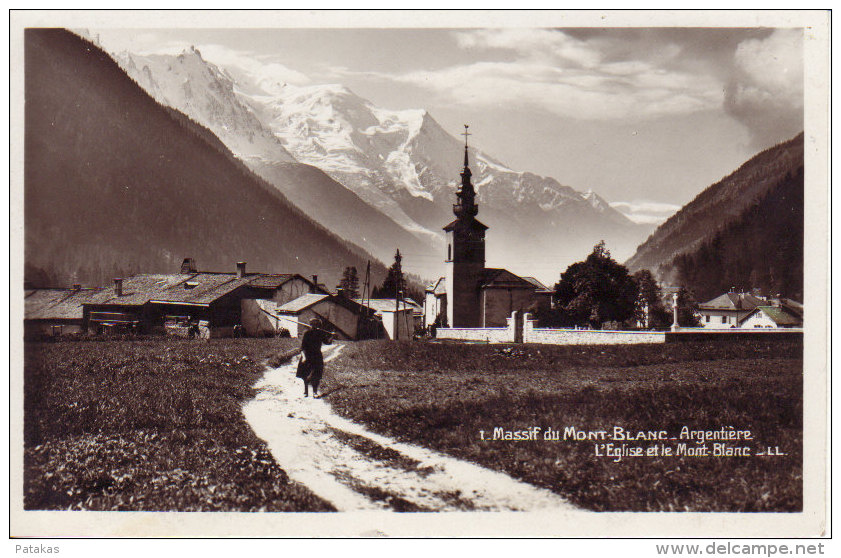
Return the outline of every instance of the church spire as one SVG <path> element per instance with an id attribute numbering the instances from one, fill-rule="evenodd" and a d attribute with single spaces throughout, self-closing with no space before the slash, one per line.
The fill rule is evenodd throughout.
<path id="1" fill-rule="evenodd" d="M 468 150 L 468 136 L 471 135 L 468 131 L 469 125 L 464 124 L 465 132 L 461 135 L 465 135 L 464 158 L 464 169 L 469 171 Z"/>
<path id="2" fill-rule="evenodd" d="M 468 150 L 468 136 L 471 135 L 468 131 L 469 126 L 465 124 L 465 132 L 461 134 L 465 136 L 464 157 L 464 167 L 461 173 L 461 186 L 457 193 L 458 202 L 453 207 L 454 214 L 460 219 L 469 219 L 478 215 L 478 207 L 475 202 L 475 192 L 471 180 L 472 173 L 469 167 Z"/>

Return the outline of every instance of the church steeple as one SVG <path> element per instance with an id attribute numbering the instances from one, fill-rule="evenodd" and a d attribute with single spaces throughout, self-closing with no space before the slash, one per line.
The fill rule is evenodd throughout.
<path id="1" fill-rule="evenodd" d="M 485 233 L 488 227 L 476 219 L 478 208 L 475 198 L 476 194 L 471 179 L 472 174 L 469 165 L 469 155 L 467 139 L 470 134 L 465 124 L 464 167 L 461 173 L 461 184 L 456 194 L 458 202 L 452 206 L 456 219 L 444 227 L 447 241 L 446 280 L 446 314 L 448 327 L 482 327 L 481 295 L 481 283 L 485 273 Z"/>
<path id="2" fill-rule="evenodd" d="M 469 167 L 468 148 L 468 136 L 471 135 L 468 131 L 469 126 L 465 124 L 465 132 L 461 135 L 465 135 L 464 158 L 464 167 L 461 173 L 461 186 L 457 192 L 458 201 L 453 207 L 454 214 L 460 219 L 469 219 L 475 217 L 478 213 L 478 207 L 475 202 L 475 191 L 471 181 L 472 173 Z"/>

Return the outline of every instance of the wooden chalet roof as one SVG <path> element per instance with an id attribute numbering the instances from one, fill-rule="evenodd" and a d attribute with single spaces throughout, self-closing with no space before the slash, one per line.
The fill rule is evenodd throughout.
<path id="1" fill-rule="evenodd" d="M 395 312 L 397 305 L 396 299 L 365 299 L 364 301 L 361 299 L 352 299 L 357 303 L 372 309 L 377 315 L 381 315 L 384 312 Z M 402 300 L 400 307 L 400 311 L 408 310 L 414 312 L 419 306 L 415 303 Z"/>
<path id="2" fill-rule="evenodd" d="M 123 279 L 122 296 L 117 296 L 113 287 L 103 289 L 87 303 L 93 304 L 112 305 L 141 306 L 151 301 L 178 304 L 195 304 L 208 305 L 238 288 L 249 284 L 254 278 L 253 276 L 238 277 L 236 273 L 219 273 L 200 272 L 196 273 L 168 275 L 152 274 L 135 275 Z"/>
<path id="3" fill-rule="evenodd" d="M 766 301 L 749 293 L 740 293 L 730 292 L 719 296 L 709 301 L 699 304 L 699 309 L 714 310 L 752 310 L 758 306 L 767 305 Z"/>
<path id="4" fill-rule="evenodd" d="M 311 282 L 302 277 L 292 274 L 258 274 L 251 279 L 249 283 L 250 286 L 258 288 L 270 288 L 275 289 L 280 287 L 293 278 L 298 277 L 311 284 Z"/>
<path id="5" fill-rule="evenodd" d="M 76 289 L 35 289 L 24 291 L 24 320 L 54 320 L 83 319 L 83 309 L 82 305 L 90 300 L 99 293 L 99 289 Z"/>
<path id="6" fill-rule="evenodd" d="M 277 313 L 292 314 L 296 314 L 330 297 L 330 295 L 322 294 L 308 293 L 286 303 L 277 309 Z"/>

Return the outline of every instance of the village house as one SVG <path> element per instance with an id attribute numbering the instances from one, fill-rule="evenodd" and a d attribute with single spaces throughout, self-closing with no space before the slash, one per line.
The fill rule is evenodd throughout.
<path id="1" fill-rule="evenodd" d="M 382 325 L 385 336 L 389 339 L 412 339 L 418 326 L 422 324 L 422 312 L 417 304 L 409 300 L 400 300 L 399 306 L 396 299 L 355 299 L 356 302 L 371 309 Z"/>
<path id="2" fill-rule="evenodd" d="M 464 167 L 461 173 L 461 186 L 457 192 L 457 203 L 452 207 L 456 219 L 444 227 L 447 242 L 446 275 L 426 290 L 424 305 L 424 324 L 458 328 L 472 328 L 505 327 L 513 311 L 523 312 L 540 308 L 548 309 L 551 303 L 551 290 L 532 277 L 524 278 L 504 269 L 485 267 L 485 234 L 488 227 L 476 219 L 478 208 L 475 199 L 476 194 L 471 179 L 472 173 L 469 167 L 467 140 L 465 140 Z"/>
<path id="3" fill-rule="evenodd" d="M 716 329 L 745 328 L 749 329 L 760 328 L 779 328 L 802 327 L 803 319 L 803 305 L 790 299 L 784 298 L 770 298 L 751 293 L 731 291 L 706 302 L 699 304 L 700 324 L 703 328 Z"/>
<path id="4" fill-rule="evenodd" d="M 803 326 L 803 305 L 789 299 L 772 299 L 769 305 L 758 306 L 744 318 L 740 324 L 741 328 L 749 329 L 760 328 L 798 328 Z"/>
<path id="5" fill-rule="evenodd" d="M 378 335 L 372 333 L 370 324 L 372 313 L 359 303 L 340 295 L 333 295 L 322 293 L 311 293 L 303 295 L 280 306 L 274 311 L 275 327 L 278 331 L 287 330 L 292 338 L 299 337 L 308 329 L 308 324 L 315 318 L 321 320 L 324 329 L 334 332 L 337 338 L 343 340 L 356 340 Z"/>
<path id="6" fill-rule="evenodd" d="M 57 336 L 71 334 L 78 334 L 84 331 L 84 317 L 83 304 L 90 301 L 100 290 L 93 288 L 83 288 L 78 284 L 69 289 L 25 289 L 24 294 L 24 338 L 31 339 L 46 336 Z"/>
<path id="7" fill-rule="evenodd" d="M 426 287 L 423 307 L 424 311 L 423 318 L 423 327 L 428 328 L 434 325 L 437 326 L 442 324 L 436 322 L 446 315 L 446 282 L 443 276 L 434 283 Z"/>
<path id="8" fill-rule="evenodd" d="M 706 302 L 699 304 L 700 326 L 705 328 L 718 329 L 736 328 L 756 307 L 768 304 L 766 300 L 750 293 L 740 293 L 731 291 Z"/>
<path id="9" fill-rule="evenodd" d="M 142 333 L 168 333 L 214 337 L 273 335 L 275 330 L 262 309 L 262 304 L 279 305 L 299 297 L 306 292 L 321 292 L 317 284 L 297 274 L 278 274 L 246 273 L 246 262 L 238 262 L 236 273 L 210 272 L 199 272 L 191 259 L 185 259 L 179 274 L 143 274 L 115 279 L 113 288 L 102 289 L 83 304 L 83 321 L 86 330 L 93 333 L 113 331 L 128 331 Z"/>

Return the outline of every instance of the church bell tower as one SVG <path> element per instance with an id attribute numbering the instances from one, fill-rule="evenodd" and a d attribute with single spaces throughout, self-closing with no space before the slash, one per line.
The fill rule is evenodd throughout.
<path id="1" fill-rule="evenodd" d="M 465 125 L 464 167 L 461 173 L 461 184 L 456 194 L 458 202 L 452 206 L 456 219 L 445 227 L 447 244 L 446 276 L 447 318 L 449 327 L 481 327 L 481 292 L 480 287 L 485 267 L 485 231 L 489 228 L 475 218 L 478 213 L 468 156 L 468 125 Z"/>

